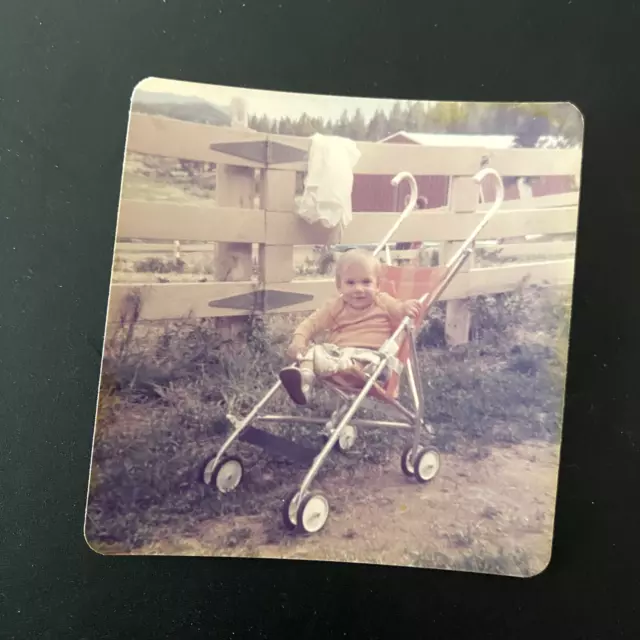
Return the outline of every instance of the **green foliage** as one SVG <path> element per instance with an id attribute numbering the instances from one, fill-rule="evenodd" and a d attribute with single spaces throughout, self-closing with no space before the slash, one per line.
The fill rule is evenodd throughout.
<path id="1" fill-rule="evenodd" d="M 258 117 L 254 115 L 249 118 L 249 126 L 257 131 L 272 132 L 289 135 L 309 136 L 315 133 L 324 133 L 342 136 L 357 140 L 377 141 L 402 130 L 417 133 L 504 134 L 516 136 L 516 146 L 532 147 L 536 145 L 541 136 L 562 136 L 561 146 L 568 146 L 580 143 L 582 138 L 582 120 L 580 115 L 571 105 L 565 104 L 554 105 L 487 103 L 441 102 L 429 105 L 423 102 L 406 102 L 396 101 L 388 113 L 378 109 L 367 122 L 359 108 L 351 114 L 345 109 L 336 123 L 303 113 L 296 121 L 286 117 L 271 119 L 265 115 Z"/>

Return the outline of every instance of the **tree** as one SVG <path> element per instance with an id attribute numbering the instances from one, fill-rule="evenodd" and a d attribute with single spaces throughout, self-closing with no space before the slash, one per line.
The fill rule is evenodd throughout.
<path id="1" fill-rule="evenodd" d="M 312 135 L 316 132 L 314 128 L 311 119 L 305 111 L 300 117 L 294 127 L 296 135 L 307 137 Z"/>
<path id="2" fill-rule="evenodd" d="M 321 117 L 315 117 L 311 119 L 312 126 L 315 132 L 320 133 L 325 133 L 327 130 L 325 126 L 324 119 Z"/>
<path id="3" fill-rule="evenodd" d="M 252 114 L 249 118 L 248 124 L 249 128 L 257 131 L 258 129 L 258 125 L 259 121 L 258 117 L 254 114 Z"/>
<path id="4" fill-rule="evenodd" d="M 350 124 L 350 120 L 349 115 L 346 109 L 345 109 L 340 117 L 339 121 L 334 127 L 334 134 L 340 136 L 345 137 L 349 137 Z"/>
<path id="5" fill-rule="evenodd" d="M 405 129 L 410 132 L 423 132 L 426 122 L 426 115 L 424 107 L 421 102 L 414 102 L 413 104 L 409 103 L 406 115 L 406 122 Z"/>
<path id="6" fill-rule="evenodd" d="M 271 130 L 271 122 L 269 118 L 266 114 L 263 114 L 257 121 L 255 128 L 257 131 L 267 133 Z"/>
<path id="7" fill-rule="evenodd" d="M 426 114 L 426 120 L 429 124 L 429 128 L 434 132 L 439 133 L 467 133 L 468 109 L 468 105 L 464 103 L 452 102 L 441 102 L 431 107 Z"/>
<path id="8" fill-rule="evenodd" d="M 541 136 L 548 135 L 550 132 L 549 120 L 546 116 L 540 115 L 529 116 L 528 114 L 522 114 L 514 140 L 513 146 L 520 148 L 532 148 L 536 147 Z"/>
<path id="9" fill-rule="evenodd" d="M 389 134 L 389 128 L 386 114 L 381 110 L 376 110 L 367 127 L 366 139 L 370 141 L 378 141 L 383 139 Z"/>
<path id="10" fill-rule="evenodd" d="M 390 113 L 388 121 L 388 126 L 389 134 L 393 134 L 398 132 L 404 130 L 405 126 L 405 119 L 403 111 L 402 104 L 398 101 L 394 103 L 394 104 Z"/>
<path id="11" fill-rule="evenodd" d="M 367 133 L 367 127 L 365 119 L 360 108 L 356 109 L 356 110 L 348 128 L 348 137 L 354 140 L 365 140 Z"/>
<path id="12" fill-rule="evenodd" d="M 278 129 L 279 134 L 288 135 L 295 135 L 294 125 L 289 117 L 282 117 L 279 122 Z"/>

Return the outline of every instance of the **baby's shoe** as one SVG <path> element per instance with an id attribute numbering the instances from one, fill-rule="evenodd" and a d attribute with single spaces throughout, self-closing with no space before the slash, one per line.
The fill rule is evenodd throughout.
<path id="1" fill-rule="evenodd" d="M 313 381 L 314 375 L 312 371 L 305 369 L 301 369 L 294 366 L 290 366 L 281 370 L 279 374 L 280 379 L 285 389 L 293 401 L 299 405 L 307 405 L 309 395 Z"/>

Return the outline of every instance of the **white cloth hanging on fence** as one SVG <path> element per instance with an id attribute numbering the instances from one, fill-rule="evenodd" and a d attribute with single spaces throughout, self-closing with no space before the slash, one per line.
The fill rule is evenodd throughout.
<path id="1" fill-rule="evenodd" d="M 311 138 L 307 173 L 304 192 L 298 204 L 298 214 L 309 223 L 319 223 L 326 228 L 345 227 L 352 221 L 352 208 L 353 170 L 361 155 L 355 143 L 351 140 L 335 136 L 326 136 L 315 133 Z"/>

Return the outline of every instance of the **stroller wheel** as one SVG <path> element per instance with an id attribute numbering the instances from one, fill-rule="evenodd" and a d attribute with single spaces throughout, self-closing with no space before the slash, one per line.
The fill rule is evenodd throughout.
<path id="1" fill-rule="evenodd" d="M 351 424 L 347 424 L 344 428 L 338 439 L 336 443 L 336 447 L 341 453 L 345 453 L 349 451 L 354 445 L 358 435 L 357 428 Z"/>
<path id="2" fill-rule="evenodd" d="M 304 497 L 298 508 L 296 516 L 296 528 L 298 532 L 310 534 L 315 533 L 321 530 L 327 522 L 329 514 L 329 504 L 327 499 L 322 493 L 316 492 Z"/>
<path id="3" fill-rule="evenodd" d="M 402 471 L 406 476 L 411 477 L 415 477 L 415 471 L 414 466 L 411 461 L 411 455 L 413 447 L 412 445 L 408 445 L 403 451 L 401 455 L 401 467 Z M 418 447 L 416 459 L 419 459 L 422 449 L 421 447 Z"/>
<path id="4" fill-rule="evenodd" d="M 220 462 L 210 475 L 210 482 L 206 484 L 213 484 L 219 492 L 225 494 L 234 491 L 239 485 L 242 480 L 244 473 L 243 465 L 240 459 L 236 457 L 227 457 Z M 204 480 L 207 481 L 206 466 Z"/>
<path id="5" fill-rule="evenodd" d="M 420 451 L 416 457 L 415 470 L 415 476 L 418 481 L 422 483 L 428 483 L 437 475 L 440 469 L 440 455 L 436 448 L 427 448 Z"/>
<path id="6" fill-rule="evenodd" d="M 340 453 L 346 453 L 354 446 L 358 434 L 357 429 L 355 426 L 348 424 L 344 428 L 334 446 Z M 321 436 L 325 443 L 329 440 L 330 436 L 326 433 Z"/>
<path id="7" fill-rule="evenodd" d="M 299 492 L 295 490 L 287 496 L 283 503 L 282 510 L 282 517 L 283 523 L 286 529 L 292 531 L 296 528 L 298 507 L 300 503 L 298 499 L 299 497 Z"/>

